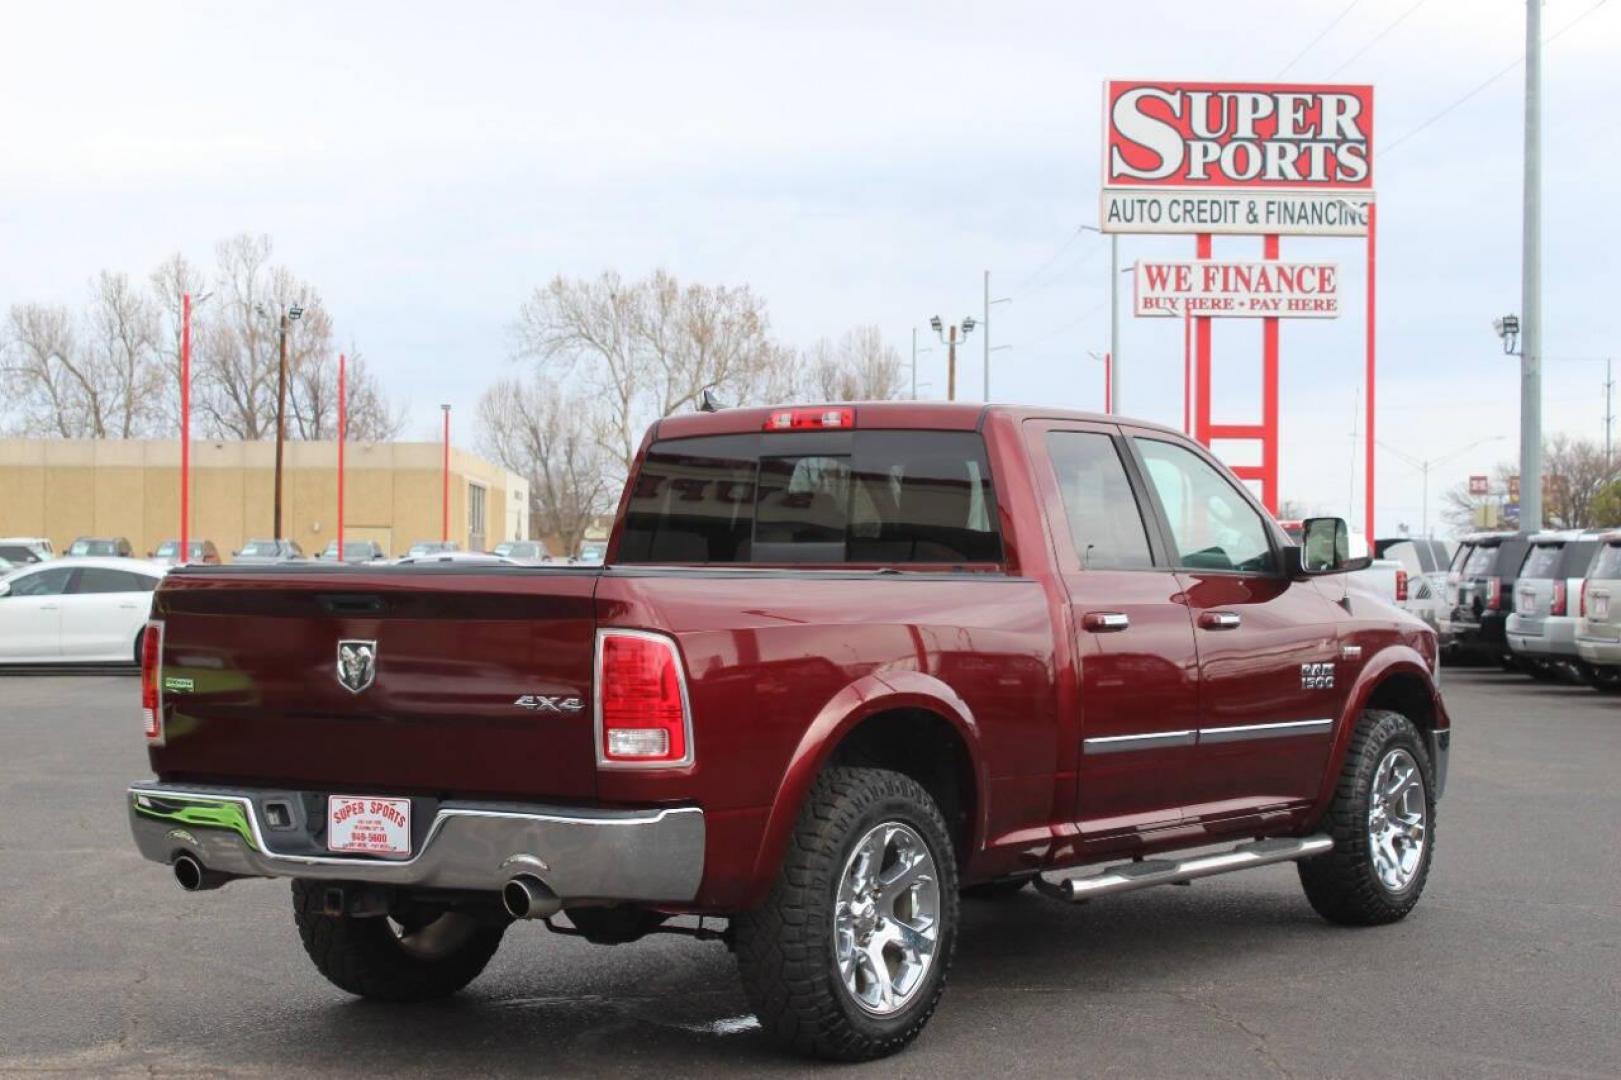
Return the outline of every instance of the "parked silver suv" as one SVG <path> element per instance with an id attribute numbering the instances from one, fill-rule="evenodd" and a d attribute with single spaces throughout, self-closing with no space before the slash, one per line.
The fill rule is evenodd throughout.
<path id="1" fill-rule="evenodd" d="M 1585 579 L 1579 603 L 1580 611 L 1576 632 L 1576 645 L 1582 673 L 1596 689 L 1621 692 L 1621 532 L 1612 532 L 1605 535 Z"/>
<path id="2" fill-rule="evenodd" d="M 1569 531 L 1541 533 L 1530 538 L 1530 546 L 1514 586 L 1517 594 L 1505 628 L 1508 645 L 1525 670 L 1537 678 L 1549 679 L 1579 673 L 1576 637 L 1582 583 L 1600 545 L 1597 533 Z"/>

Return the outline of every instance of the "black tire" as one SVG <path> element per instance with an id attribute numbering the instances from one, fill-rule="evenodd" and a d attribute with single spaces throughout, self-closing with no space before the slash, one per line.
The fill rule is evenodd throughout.
<path id="1" fill-rule="evenodd" d="M 831 767 L 818 777 L 799 816 L 778 878 L 764 906 L 734 918 L 735 946 L 745 992 L 764 1029 L 786 1048 L 807 1055 L 842 1061 L 868 1060 L 894 1053 L 911 1042 L 928 1022 L 942 993 L 954 951 L 958 921 L 958 886 L 954 851 L 946 822 L 932 798 L 917 782 L 897 772 L 877 768 Z M 934 961 L 904 1005 L 882 1017 L 865 1011 L 846 987 L 836 964 L 835 907 L 842 878 L 859 841 L 878 825 L 901 822 L 921 837 L 934 862 L 938 899 Z"/>
<path id="2" fill-rule="evenodd" d="M 1578 663 L 1578 673 L 1587 685 L 1603 693 L 1621 693 L 1621 667 L 1594 665 L 1583 661 Z"/>
<path id="3" fill-rule="evenodd" d="M 1365 710 L 1352 737 L 1332 800 L 1321 826 L 1335 840 L 1333 851 L 1298 863 L 1299 876 L 1310 905 L 1325 919 L 1343 925 L 1368 926 L 1395 922 L 1406 916 L 1422 894 L 1435 850 L 1436 828 L 1433 767 L 1420 733 L 1404 715 L 1390 711 Z M 1405 750 L 1417 765 L 1423 789 L 1424 835 L 1417 865 L 1407 883 L 1398 889 L 1387 887 L 1376 870 L 1369 832 L 1371 788 L 1381 762 L 1396 750 Z"/>
<path id="4" fill-rule="evenodd" d="M 1523 669 L 1535 680 L 1545 682 L 1553 682 L 1560 679 L 1562 673 L 1550 662 L 1531 662 L 1523 665 Z"/>
<path id="5" fill-rule="evenodd" d="M 1034 879 L 1030 877 L 996 880 L 965 887 L 960 890 L 962 897 L 977 900 L 995 900 L 1007 898 L 1017 894 L 1030 884 Z"/>
<path id="6" fill-rule="evenodd" d="M 462 989 L 481 973 L 501 943 L 505 925 L 478 921 L 473 916 L 451 912 L 439 913 L 400 929 L 392 918 L 332 916 L 323 913 L 324 884 L 295 878 L 292 883 L 295 919 L 303 945 L 318 970 L 333 984 L 356 996 L 387 1002 L 417 1002 L 445 998 Z M 401 934 L 426 929 L 437 926 L 440 940 L 415 950 Z"/>

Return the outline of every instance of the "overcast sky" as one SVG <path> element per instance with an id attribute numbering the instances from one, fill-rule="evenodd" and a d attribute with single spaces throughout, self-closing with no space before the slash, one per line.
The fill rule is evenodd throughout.
<path id="1" fill-rule="evenodd" d="M 1097 219 L 1101 82 L 1109 76 L 1244 80 L 1288 79 L 1375 84 L 1375 181 L 1379 200 L 1380 436 L 1410 456 L 1435 458 L 1488 434 L 1506 437 L 1434 471 L 1431 522 L 1444 488 L 1517 453 L 1518 369 L 1491 334 L 1491 318 L 1519 307 L 1523 68 L 1519 66 L 1411 138 L 1403 138 L 1523 53 L 1524 5 L 1518 0 L 1331 0 L 1011 4 L 679 4 L 314 4 L 7 3 L 0 65 L 0 301 L 79 302 L 98 268 L 144 273 L 176 249 L 207 266 L 216 240 L 241 230 L 271 234 L 278 259 L 320 288 L 345 341 L 355 341 L 409 412 L 408 437 L 434 437 L 441 400 L 467 419 L 482 387 L 509 369 L 508 330 L 526 293 L 553 274 L 640 273 L 663 266 L 684 279 L 750 284 L 768 299 L 777 335 L 797 345 L 873 322 L 905 353 L 931 315 L 980 317 L 982 272 L 1013 302 L 993 311 L 993 398 L 1099 409 L 1107 331 L 1107 244 L 1075 227 Z M 1548 0 L 1545 35 L 1582 20 L 1544 53 L 1546 427 L 1602 438 L 1604 356 L 1617 349 L 1615 252 L 1621 245 L 1621 3 Z M 1283 324 L 1283 495 L 1325 512 L 1361 514 L 1361 460 L 1350 439 L 1362 376 L 1363 242 L 1284 239 L 1282 255 L 1340 262 L 1346 317 Z M 1182 336 L 1178 320 L 1137 320 L 1122 310 L 1122 411 L 1180 425 Z M 1217 419 L 1251 421 L 1259 411 L 1259 327 L 1230 319 L 1215 330 Z M 1379 531 L 1420 522 L 1419 473 L 1381 449 Z M 1121 257 L 1192 256 L 1192 238 L 1126 238 Z M 925 395 L 944 396 L 943 349 L 919 357 Z M 980 394 L 980 338 L 976 331 L 958 378 L 968 397 Z M 1217 240 L 1216 256 L 1259 256 L 1259 238 Z"/>

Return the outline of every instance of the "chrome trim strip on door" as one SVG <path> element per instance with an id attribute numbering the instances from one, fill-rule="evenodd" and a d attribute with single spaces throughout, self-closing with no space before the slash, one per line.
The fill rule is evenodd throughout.
<path id="1" fill-rule="evenodd" d="M 1333 719 L 1315 719 L 1298 721 L 1230 726 L 1199 729 L 1199 742 L 1221 743 L 1311 734 L 1321 731 L 1325 732 L 1333 726 Z"/>
<path id="2" fill-rule="evenodd" d="M 1197 733 L 1194 729 L 1089 738 L 1083 740 L 1084 753 L 1091 755 L 1106 754 L 1173 746 L 1190 746 L 1195 744 Z"/>

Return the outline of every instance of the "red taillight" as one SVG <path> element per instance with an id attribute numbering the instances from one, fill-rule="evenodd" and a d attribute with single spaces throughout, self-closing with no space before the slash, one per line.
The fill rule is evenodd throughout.
<path id="1" fill-rule="evenodd" d="M 1587 595 L 1588 591 L 1588 580 L 1584 579 L 1581 586 L 1579 596 L 1579 615 L 1585 619 L 1588 613 Z"/>
<path id="2" fill-rule="evenodd" d="M 160 672 L 164 624 L 160 621 L 149 621 L 141 640 L 141 673 L 140 690 L 145 739 L 150 742 L 161 744 L 163 740 L 163 728 L 161 678 Z"/>
<path id="3" fill-rule="evenodd" d="M 1554 582 L 1552 598 L 1549 615 L 1554 616 L 1564 616 L 1566 612 L 1568 590 L 1567 583 L 1562 580 Z"/>
<path id="4" fill-rule="evenodd" d="M 1496 577 L 1486 579 L 1487 588 L 1486 605 L 1487 610 L 1499 610 L 1501 606 L 1501 579 Z"/>
<path id="5" fill-rule="evenodd" d="M 774 431 L 836 429 L 854 428 L 854 409 L 846 407 L 832 408 L 798 408 L 773 411 L 763 426 L 763 430 Z"/>
<path id="6" fill-rule="evenodd" d="M 1395 595 L 1395 599 L 1400 602 L 1408 601 L 1408 573 L 1403 569 L 1396 569 Z"/>
<path id="7" fill-rule="evenodd" d="M 673 639 L 645 632 L 608 630 L 599 634 L 597 656 L 598 764 L 610 767 L 663 767 L 689 764 L 692 760 L 690 725 L 681 660 Z"/>

